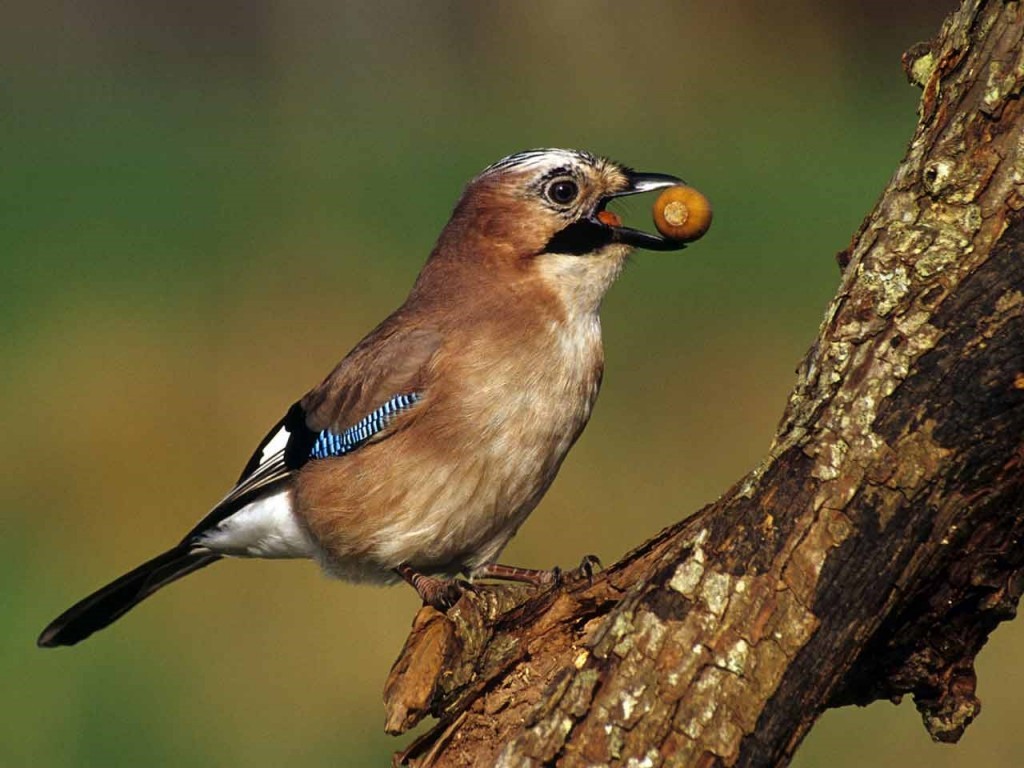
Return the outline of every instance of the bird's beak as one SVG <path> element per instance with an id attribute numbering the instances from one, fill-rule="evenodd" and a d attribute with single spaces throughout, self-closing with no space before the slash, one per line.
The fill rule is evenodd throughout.
<path id="1" fill-rule="evenodd" d="M 618 224 L 608 222 L 607 219 L 618 220 L 617 216 L 606 217 L 604 221 L 598 216 L 612 199 L 685 184 L 683 180 L 668 174 L 627 172 L 628 184 L 625 188 L 602 198 L 591 217 L 591 221 L 609 230 L 612 234 L 613 241 L 651 250 L 666 251 L 683 249 L 686 243 L 669 239 L 657 234 L 652 234 Z"/>

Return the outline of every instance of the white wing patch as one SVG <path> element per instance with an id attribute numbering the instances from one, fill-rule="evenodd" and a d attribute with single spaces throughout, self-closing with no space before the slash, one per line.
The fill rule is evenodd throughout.
<path id="1" fill-rule="evenodd" d="M 284 451 L 291 436 L 291 434 L 287 427 L 282 425 L 275 435 L 262 447 L 259 463 L 260 466 L 264 465 L 269 460 Z"/>
<path id="2" fill-rule="evenodd" d="M 301 526 L 294 513 L 291 489 L 285 488 L 258 499 L 239 509 L 212 528 L 197 537 L 197 542 L 218 554 L 246 557 L 273 558 L 312 558 L 315 553 L 315 546 L 309 535 Z M 287 430 L 282 429 L 274 441 L 283 433 L 287 440 Z"/>

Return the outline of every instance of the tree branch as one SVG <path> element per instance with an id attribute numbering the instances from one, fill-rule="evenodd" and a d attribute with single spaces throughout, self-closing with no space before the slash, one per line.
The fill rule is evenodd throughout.
<path id="1" fill-rule="evenodd" d="M 919 122 L 906 156 L 841 260 L 843 278 L 817 338 L 803 362 L 768 458 L 717 501 L 648 541 L 592 580 L 580 579 L 543 592 L 503 585 L 467 594 L 447 615 L 423 608 L 385 689 L 388 732 L 402 732 L 429 714 L 440 721 L 395 760 L 417 766 L 661 765 L 696 766 L 783 766 L 825 708 L 912 694 L 934 739 L 956 741 L 979 711 L 973 660 L 996 624 L 1013 616 L 1024 584 L 1024 288 L 1024 114 L 1019 96 L 1024 85 L 1024 13 L 1017 2 L 969 0 L 946 21 L 934 43 L 916 46 L 903 57 L 908 76 L 923 88 Z"/>

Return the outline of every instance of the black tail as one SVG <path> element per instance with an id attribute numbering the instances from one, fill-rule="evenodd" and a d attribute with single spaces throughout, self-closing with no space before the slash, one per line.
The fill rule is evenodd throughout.
<path id="1" fill-rule="evenodd" d="M 75 604 L 50 623 L 43 631 L 36 642 L 39 647 L 52 647 L 75 644 L 112 623 L 140 602 L 164 586 L 221 558 L 205 550 L 195 551 L 186 544 L 181 544 L 148 561 Z"/>

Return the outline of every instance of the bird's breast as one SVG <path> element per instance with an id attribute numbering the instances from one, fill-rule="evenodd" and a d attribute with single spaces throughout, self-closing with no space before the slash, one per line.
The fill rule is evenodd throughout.
<path id="1" fill-rule="evenodd" d="M 598 392 L 603 364 L 600 340 L 600 328 L 595 315 L 594 322 L 582 327 L 550 328 L 548 337 L 531 344 L 524 342 L 516 354 L 497 360 L 466 377 L 463 394 L 467 417 L 466 426 L 484 423 L 496 459 L 509 459 L 521 454 L 523 461 L 560 461 L 587 421 Z"/>
<path id="2" fill-rule="evenodd" d="M 304 474 L 301 511 L 324 550 L 327 569 L 347 578 L 377 578 L 404 561 L 426 572 L 454 572 L 494 560 L 551 484 L 566 454 L 586 424 L 599 388 L 603 363 L 599 320 L 596 313 L 568 326 L 559 319 L 538 320 L 509 339 L 483 329 L 448 340 L 433 363 L 432 382 L 406 430 L 340 459 L 321 462 Z"/>

